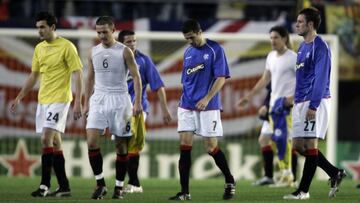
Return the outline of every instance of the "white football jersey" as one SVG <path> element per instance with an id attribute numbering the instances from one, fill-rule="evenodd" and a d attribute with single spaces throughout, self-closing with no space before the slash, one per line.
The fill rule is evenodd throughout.
<path id="1" fill-rule="evenodd" d="M 273 106 L 276 100 L 281 97 L 285 97 L 294 96 L 295 90 L 295 84 L 296 80 L 295 78 L 296 60 L 297 54 L 293 51 L 288 49 L 285 53 L 280 56 L 278 56 L 276 51 L 271 51 L 268 55 L 266 61 L 266 69 L 270 71 L 271 75 L 271 89 L 270 106 Z"/>
<path id="2" fill-rule="evenodd" d="M 95 82 L 94 89 L 95 93 L 98 92 L 117 92 L 124 93 L 128 91 L 127 80 L 128 73 L 128 69 L 125 63 L 123 55 L 125 46 L 117 41 L 112 47 L 106 48 L 100 43 L 100 44 L 92 48 L 92 61 L 94 69 L 95 75 Z"/>

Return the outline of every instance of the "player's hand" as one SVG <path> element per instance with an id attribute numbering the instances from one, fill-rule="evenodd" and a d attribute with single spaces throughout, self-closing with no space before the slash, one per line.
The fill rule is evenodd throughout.
<path id="1" fill-rule="evenodd" d="M 10 110 L 12 113 L 16 113 L 16 108 L 17 106 L 20 102 L 20 100 L 16 99 L 14 101 L 13 99 L 10 103 Z"/>
<path id="2" fill-rule="evenodd" d="M 85 103 L 83 107 L 83 111 L 82 111 L 84 116 L 85 116 L 86 119 L 88 117 L 89 109 L 89 105 Z"/>
<path id="3" fill-rule="evenodd" d="M 142 109 L 142 105 L 141 104 L 137 104 L 135 103 L 133 107 L 133 116 L 136 116 L 140 114 L 140 112 L 141 114 L 143 110 Z"/>
<path id="4" fill-rule="evenodd" d="M 316 116 L 316 110 L 308 109 L 307 113 L 306 114 L 306 120 L 310 121 L 311 120 L 315 120 Z"/>
<path id="5" fill-rule="evenodd" d="M 163 114 L 163 120 L 166 125 L 168 125 L 172 120 L 171 114 L 170 113 L 168 109 L 165 110 L 167 111 L 163 111 L 164 116 Z"/>
<path id="6" fill-rule="evenodd" d="M 249 100 L 249 98 L 247 97 L 243 97 L 243 98 L 239 100 L 236 104 L 236 106 L 235 106 L 238 111 L 242 111 L 248 108 Z"/>
<path id="7" fill-rule="evenodd" d="M 263 105 L 263 107 L 262 105 L 258 111 L 259 116 L 264 116 L 262 117 L 266 116 L 266 115 L 268 111 L 268 109 L 266 105 Z"/>
<path id="8" fill-rule="evenodd" d="M 294 101 L 293 97 L 286 97 L 284 102 L 284 106 L 286 107 L 290 107 L 289 108 L 293 106 L 293 101 Z"/>
<path id="9" fill-rule="evenodd" d="M 200 110 L 205 110 L 209 102 L 209 99 L 206 97 L 202 98 L 196 105 L 196 108 Z"/>
<path id="10" fill-rule="evenodd" d="M 74 104 L 73 111 L 73 116 L 74 120 L 77 120 L 81 118 L 82 117 L 82 113 L 81 104 L 79 102 L 75 102 Z"/>

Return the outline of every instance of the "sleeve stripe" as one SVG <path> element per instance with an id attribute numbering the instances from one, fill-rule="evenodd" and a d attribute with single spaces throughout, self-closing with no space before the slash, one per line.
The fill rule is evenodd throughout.
<path id="1" fill-rule="evenodd" d="M 211 49 L 214 54 L 214 61 L 216 61 L 216 54 L 213 48 L 207 43 L 205 44 Z"/>

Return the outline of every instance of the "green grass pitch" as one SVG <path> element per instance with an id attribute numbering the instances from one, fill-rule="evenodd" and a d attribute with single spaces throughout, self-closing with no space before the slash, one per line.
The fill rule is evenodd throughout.
<path id="1" fill-rule="evenodd" d="M 72 197 L 60 198 L 47 197 L 45 198 L 34 198 L 30 196 L 31 192 L 36 189 L 40 181 L 38 177 L 34 178 L 9 178 L 4 176 L 0 178 L 0 202 L 28 202 L 26 203 L 39 202 L 94 202 L 89 198 L 94 188 L 95 183 L 94 179 L 74 178 L 70 179 L 72 193 Z M 107 178 L 108 190 L 109 191 L 105 198 L 98 202 L 116 202 L 153 203 L 171 202 L 166 199 L 178 192 L 180 187 L 178 180 L 168 180 L 150 179 L 142 180 L 142 184 L 144 188 L 144 193 L 140 194 L 127 194 L 123 200 L 112 200 L 111 197 L 113 192 L 114 178 Z M 258 187 L 252 187 L 250 181 L 239 180 L 237 183 L 235 198 L 229 201 L 233 202 L 294 202 L 282 200 L 283 195 L 293 192 L 295 188 L 280 188 Z M 360 202 L 360 190 L 356 188 L 357 181 L 348 180 L 344 180 L 336 197 L 331 199 L 327 196 L 329 189 L 326 181 L 313 181 L 310 191 L 310 199 L 305 202 Z M 210 179 L 206 180 L 190 180 L 190 189 L 192 197 L 192 202 L 206 203 L 217 202 L 223 202 L 222 197 L 224 183 L 222 179 Z M 57 187 L 54 177 L 52 180 L 52 191 Z"/>

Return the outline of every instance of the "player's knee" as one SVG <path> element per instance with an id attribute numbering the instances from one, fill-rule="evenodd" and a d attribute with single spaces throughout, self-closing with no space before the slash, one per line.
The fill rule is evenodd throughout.
<path id="1" fill-rule="evenodd" d="M 53 145 L 54 149 L 59 150 L 61 149 L 61 140 L 55 139 L 53 141 Z"/>
<path id="2" fill-rule="evenodd" d="M 87 145 L 89 150 L 92 150 L 100 148 L 99 142 L 95 139 L 89 139 L 89 136 L 87 140 Z"/>
<path id="3" fill-rule="evenodd" d="M 53 147 L 53 144 L 52 139 L 51 139 L 47 136 L 42 136 L 41 138 L 41 142 L 43 147 Z"/>
<path id="4" fill-rule="evenodd" d="M 267 136 L 262 134 L 262 135 L 259 136 L 258 141 L 261 147 L 267 146 L 267 145 L 271 144 L 270 141 L 270 136 Z"/>
<path id="5" fill-rule="evenodd" d="M 191 146 L 192 146 L 192 142 L 184 141 L 180 141 L 180 145 Z"/>
<path id="6" fill-rule="evenodd" d="M 88 141 L 87 146 L 88 144 L 88 149 L 91 150 L 98 149 L 99 147 L 100 146 L 96 143 L 89 143 Z"/>
<path id="7" fill-rule="evenodd" d="M 120 140 L 122 141 L 117 141 L 116 144 L 116 149 L 118 154 L 127 154 L 128 151 L 127 142 L 126 140 Z"/>
<path id="8" fill-rule="evenodd" d="M 61 143 L 57 142 L 53 142 L 53 144 L 54 150 L 58 151 L 61 150 Z"/>
<path id="9" fill-rule="evenodd" d="M 299 154 L 304 155 L 306 148 L 305 150 L 304 146 L 297 144 L 293 144 L 293 150 L 294 150 L 299 153 Z"/>
<path id="10" fill-rule="evenodd" d="M 207 147 L 206 148 L 207 153 L 213 153 L 211 152 L 215 151 L 216 147 L 209 146 Z"/>
<path id="11" fill-rule="evenodd" d="M 217 147 L 217 144 L 209 143 L 205 143 L 204 148 L 205 146 L 205 151 L 206 149 L 207 153 L 212 153 L 216 148 L 217 150 L 218 145 Z"/>
<path id="12" fill-rule="evenodd" d="M 116 147 L 117 154 L 127 154 L 128 152 L 126 145 L 124 145 L 126 146 L 120 145 Z"/>

